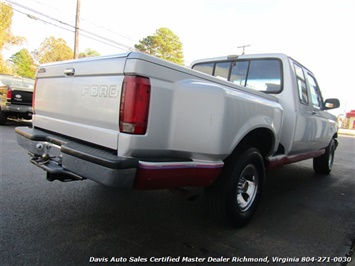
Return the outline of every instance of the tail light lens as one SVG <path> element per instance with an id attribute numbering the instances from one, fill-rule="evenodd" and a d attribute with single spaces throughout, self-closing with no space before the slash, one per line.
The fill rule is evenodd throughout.
<path id="1" fill-rule="evenodd" d="M 9 86 L 6 94 L 7 101 L 11 101 L 12 99 L 12 90 Z"/>
<path id="2" fill-rule="evenodd" d="M 120 112 L 120 122 L 119 120 L 120 131 L 124 133 L 135 134 L 145 134 L 147 130 L 151 87 L 149 79 L 144 77 L 136 76 L 125 76 L 123 83 L 122 91 L 121 95 Z"/>

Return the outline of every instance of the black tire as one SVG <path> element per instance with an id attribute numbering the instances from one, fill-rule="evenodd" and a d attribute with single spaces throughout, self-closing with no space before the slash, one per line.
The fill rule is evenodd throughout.
<path id="1" fill-rule="evenodd" d="M 5 113 L 0 110 L 0 125 L 5 125 L 6 121 L 7 121 L 7 117 Z"/>
<path id="2" fill-rule="evenodd" d="M 325 153 L 321 156 L 317 157 L 313 159 L 313 168 L 316 173 L 326 175 L 330 174 L 331 171 L 333 166 L 335 151 L 336 147 L 334 139 L 332 139 L 330 143 L 326 149 Z"/>
<path id="3" fill-rule="evenodd" d="M 220 177 L 211 187 L 207 188 L 207 192 L 211 201 L 212 207 L 215 214 L 222 218 L 222 221 L 234 227 L 239 227 L 243 226 L 251 219 L 255 212 L 261 195 L 264 177 L 265 175 L 264 162 L 261 154 L 258 149 L 250 147 L 242 150 L 233 154 L 231 159 L 226 161 L 224 168 Z"/>

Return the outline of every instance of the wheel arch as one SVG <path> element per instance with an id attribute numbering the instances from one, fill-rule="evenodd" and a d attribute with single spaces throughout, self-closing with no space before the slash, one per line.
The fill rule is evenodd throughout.
<path id="1" fill-rule="evenodd" d="M 254 129 L 246 134 L 237 145 L 234 149 L 233 152 L 225 159 L 227 160 L 231 157 L 235 156 L 234 155 L 247 147 L 253 147 L 257 148 L 260 152 L 265 161 L 268 156 L 274 152 L 275 141 L 275 137 L 274 133 L 270 129 L 263 127 L 262 128 L 258 128 Z"/>

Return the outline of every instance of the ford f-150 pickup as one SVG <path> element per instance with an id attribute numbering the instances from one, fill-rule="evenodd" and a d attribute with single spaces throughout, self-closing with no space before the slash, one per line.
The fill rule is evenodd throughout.
<path id="1" fill-rule="evenodd" d="M 340 107 L 337 99 L 323 100 L 318 84 L 312 72 L 288 56 L 280 54 L 241 55 L 195 61 L 190 69 L 138 52 L 130 53 L 46 64 L 38 67 L 34 97 L 33 127 L 16 127 L 18 143 L 29 152 L 31 162 L 46 171 L 48 180 L 68 181 L 90 179 L 109 186 L 139 189 L 158 189 L 191 186 L 205 187 L 218 214 L 234 226 L 243 226 L 255 212 L 261 193 L 265 172 L 277 166 L 312 158 L 315 172 L 328 175 L 332 168 L 337 141 L 337 125 L 335 117 L 325 110 Z"/>

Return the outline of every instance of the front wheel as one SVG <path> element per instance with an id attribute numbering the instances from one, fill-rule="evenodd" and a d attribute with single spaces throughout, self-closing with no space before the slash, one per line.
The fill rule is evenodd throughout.
<path id="1" fill-rule="evenodd" d="M 246 148 L 240 152 L 236 153 L 231 159 L 227 161 L 220 177 L 208 190 L 211 197 L 214 210 L 223 220 L 235 227 L 240 227 L 246 224 L 251 218 L 255 212 L 261 195 L 262 188 L 265 172 L 263 159 L 261 153 L 255 148 Z"/>
<path id="2" fill-rule="evenodd" d="M 332 139 L 329 145 L 326 149 L 325 153 L 321 156 L 317 157 L 313 159 L 313 167 L 315 172 L 319 174 L 323 174 L 327 175 L 330 174 L 331 171 L 333 166 L 335 150 L 336 148 L 335 140 L 333 139 Z"/>

